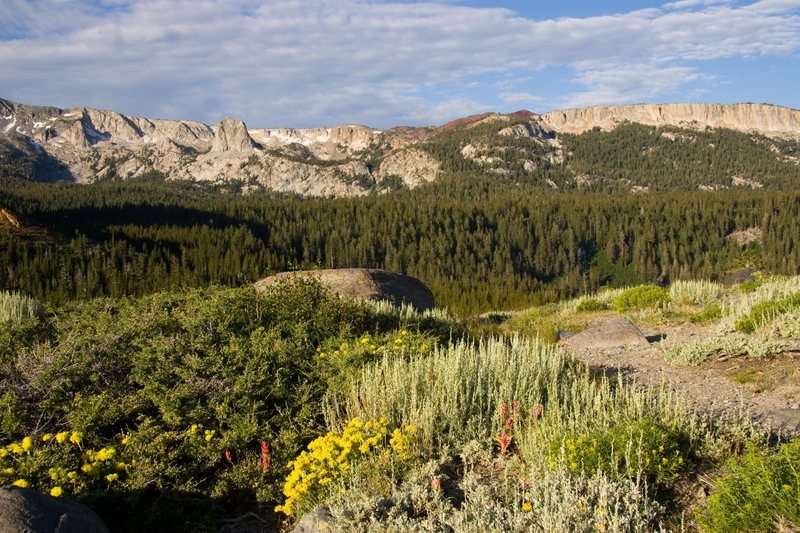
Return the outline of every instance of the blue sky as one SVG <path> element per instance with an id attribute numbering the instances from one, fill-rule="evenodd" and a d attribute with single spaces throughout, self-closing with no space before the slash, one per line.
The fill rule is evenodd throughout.
<path id="1" fill-rule="evenodd" d="M 146 117 L 192 119 L 215 123 L 227 115 L 243 119 L 252 127 L 303 127 L 358 123 L 379 127 L 439 124 L 458 117 L 486 111 L 508 112 L 525 108 L 539 113 L 561 108 L 646 102 L 766 102 L 800 109 L 800 0 L 570 1 L 566 2 L 479 0 L 416 1 L 390 0 L 1 0 L 0 15 L 0 97 L 31 104 L 98 107 Z"/>

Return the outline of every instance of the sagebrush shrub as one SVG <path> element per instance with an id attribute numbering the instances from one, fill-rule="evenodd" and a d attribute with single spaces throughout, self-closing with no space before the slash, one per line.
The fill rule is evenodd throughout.
<path id="1" fill-rule="evenodd" d="M 37 300 L 20 293 L 11 291 L 0 291 L 0 323 L 13 321 L 18 322 L 29 318 L 33 318 L 41 315 L 42 310 Z"/>

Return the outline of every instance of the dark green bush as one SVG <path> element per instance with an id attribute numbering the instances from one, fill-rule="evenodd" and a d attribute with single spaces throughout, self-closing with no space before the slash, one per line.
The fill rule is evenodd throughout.
<path id="1" fill-rule="evenodd" d="M 612 303 L 613 308 L 618 312 L 655 307 L 666 304 L 671 300 L 668 291 L 663 288 L 655 286 L 638 286 L 626 290 L 616 297 Z"/>
<path id="2" fill-rule="evenodd" d="M 80 432 L 85 450 L 113 446 L 127 467 L 110 492 L 105 484 L 86 483 L 86 490 L 73 491 L 65 484 L 65 493 L 87 502 L 96 502 L 96 509 L 113 529 L 140 530 L 163 512 L 186 524 L 169 529 L 191 529 L 201 523 L 214 525 L 216 517 L 267 502 L 270 509 L 279 501 L 284 466 L 322 430 L 321 399 L 330 384 L 340 384 L 366 358 L 360 357 L 334 364 L 320 358 L 322 347 L 403 328 L 398 315 L 376 314 L 371 306 L 334 297 L 314 282 L 301 281 L 277 286 L 261 295 L 249 287 L 234 289 L 209 288 L 160 293 L 137 299 L 101 299 L 72 304 L 44 319 L 41 327 L 14 327 L 2 334 L 15 350 L 0 359 L 0 447 L 12 444 L 29 435 L 38 444 L 45 433 Z M 52 458 L 27 465 L 26 479 L 34 487 L 47 493 L 52 487 L 49 469 L 63 459 Z M 268 442 L 270 465 L 264 472 L 260 442 Z M 424 325 L 405 335 L 425 343 Z M 442 324 L 432 323 L 428 325 L 441 333 Z M 42 447 L 43 458 L 50 457 L 48 448 Z"/>
<path id="3" fill-rule="evenodd" d="M 590 312 L 603 310 L 608 309 L 608 306 L 594 298 L 585 298 L 577 305 L 576 310 L 578 312 Z"/>
<path id="4" fill-rule="evenodd" d="M 800 439 L 780 446 L 778 452 L 772 455 L 754 448 L 748 449 L 745 454 L 728 462 L 724 473 L 715 483 L 712 491 L 708 498 L 706 511 L 699 513 L 698 522 L 706 532 L 724 532 L 745 531 L 749 532 L 776 531 L 794 531 L 800 528 Z"/>

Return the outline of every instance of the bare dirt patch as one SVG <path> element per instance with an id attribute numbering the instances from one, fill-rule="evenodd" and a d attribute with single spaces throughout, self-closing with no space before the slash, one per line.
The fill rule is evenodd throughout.
<path id="1" fill-rule="evenodd" d="M 682 396 L 690 408 L 717 417 L 744 415 L 758 425 L 774 433 L 800 435 L 800 354 L 792 349 L 769 359 L 752 359 L 737 357 L 720 360 L 714 359 L 696 367 L 680 366 L 667 362 L 659 345 L 662 339 L 669 339 L 673 342 L 696 340 L 712 335 L 711 329 L 691 324 L 676 324 L 657 328 L 645 325 L 638 325 L 651 342 L 647 345 L 580 349 L 571 349 L 572 353 L 591 368 L 598 370 L 610 377 L 621 377 L 622 381 L 642 387 L 659 387 L 664 385 Z M 796 343 L 800 348 L 800 339 Z"/>

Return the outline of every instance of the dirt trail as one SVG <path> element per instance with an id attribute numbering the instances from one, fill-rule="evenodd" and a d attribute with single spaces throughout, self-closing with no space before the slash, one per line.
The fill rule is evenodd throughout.
<path id="1" fill-rule="evenodd" d="M 646 387 L 657 387 L 665 383 L 682 396 L 690 407 L 715 416 L 746 414 L 757 424 L 774 433 L 800 435 L 800 353 L 793 350 L 770 359 L 756 360 L 741 357 L 710 361 L 698 367 L 688 367 L 668 363 L 660 346 L 661 339 L 666 338 L 673 342 L 684 340 L 696 340 L 712 333 L 699 327 L 653 328 L 641 327 L 643 332 L 651 342 L 648 346 L 572 349 L 576 357 L 591 367 L 602 371 L 609 377 L 621 376 L 624 382 Z"/>

